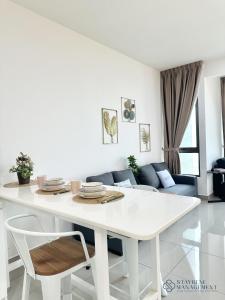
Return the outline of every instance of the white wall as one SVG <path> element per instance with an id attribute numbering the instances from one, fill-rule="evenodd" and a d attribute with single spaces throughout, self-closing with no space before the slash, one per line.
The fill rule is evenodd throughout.
<path id="1" fill-rule="evenodd" d="M 204 77 L 220 77 L 225 75 L 225 58 L 220 58 L 222 59 L 211 60 L 205 61 L 204 64 Z"/>
<path id="2" fill-rule="evenodd" d="M 74 177 L 83 179 L 89 175 L 122 168 L 126 166 L 125 158 L 130 154 L 136 155 L 140 164 L 161 160 L 161 116 L 160 93 L 160 77 L 159 72 L 119 53 L 29 11 L 6 0 L 2 0 L 0 14 L 1 23 L 0 30 L 0 100 L 1 104 L 0 115 L 0 159 L 1 181 L 4 182 L 15 178 L 7 172 L 20 151 L 30 154 L 35 164 L 35 175 L 44 173 L 50 176 Z M 119 145 L 102 145 L 101 111 L 102 107 L 118 110 L 119 122 Z M 121 96 L 136 99 L 137 109 L 137 124 L 121 123 L 120 101 Z M 138 122 L 151 123 L 152 151 L 148 153 L 139 153 Z"/>
<path id="3" fill-rule="evenodd" d="M 209 77 L 205 79 L 205 96 L 206 118 L 206 140 L 207 166 L 207 170 L 210 170 L 217 159 L 223 156 L 222 152 L 221 131 L 222 127 L 221 126 L 221 98 L 220 81 L 219 77 Z M 209 174 L 207 178 L 207 196 L 213 193 L 212 177 L 213 176 Z"/>
<path id="4" fill-rule="evenodd" d="M 206 137 L 207 159 L 207 167 L 209 171 L 212 167 L 212 163 L 217 159 L 222 156 L 221 129 L 221 96 L 220 77 L 210 77 L 205 79 L 205 94 L 206 116 L 206 133 L 207 131 Z"/>
<path id="5" fill-rule="evenodd" d="M 212 175 L 206 172 L 211 169 L 214 162 L 219 158 L 223 156 L 222 150 L 221 135 L 221 104 L 220 77 L 225 75 L 225 59 L 221 59 L 219 60 L 215 60 L 205 61 L 203 71 L 199 94 L 200 132 L 200 154 L 201 176 L 199 179 L 199 194 L 207 196 L 213 193 L 212 179 Z"/>
<path id="6" fill-rule="evenodd" d="M 0 129 L 0 177 L 1 183 L 13 180 L 17 177 L 7 172 L 20 151 L 28 153 L 35 163 L 34 175 L 43 174 L 50 176 L 60 176 L 84 179 L 88 175 L 119 169 L 126 167 L 126 157 L 132 153 L 136 156 L 140 164 L 161 161 L 162 129 L 161 131 L 162 119 L 160 95 L 160 76 L 159 72 L 119 53 L 29 11 L 6 0 L 0 0 Z M 118 109 L 119 125 L 119 145 L 102 145 L 101 107 Z M 120 101 L 121 96 L 136 99 L 137 111 L 137 124 L 121 123 Z M 152 151 L 147 153 L 139 153 L 138 122 L 151 123 Z M 9 207 L 8 214 L 20 212 L 21 208 Z M 10 242 L 10 257 L 16 253 Z"/>

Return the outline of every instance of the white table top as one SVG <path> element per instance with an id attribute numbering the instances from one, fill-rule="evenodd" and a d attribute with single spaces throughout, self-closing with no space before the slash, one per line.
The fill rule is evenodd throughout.
<path id="1" fill-rule="evenodd" d="M 198 198 L 179 196 L 172 194 L 159 193 L 147 191 L 130 189 L 126 188 L 108 187 L 125 193 L 125 197 L 119 200 L 105 204 L 89 204 L 77 203 L 72 200 L 73 196 L 71 193 L 67 193 L 55 196 L 53 195 L 49 196 L 36 194 L 37 186 L 29 186 L 31 187 L 9 188 L 0 187 L 0 199 L 9 201 L 21 205 L 46 212 L 79 224 L 79 222 L 88 226 L 101 228 L 129 237 L 140 240 L 148 240 L 153 238 L 159 233 L 163 231 L 187 213 L 200 204 L 200 200 Z"/>

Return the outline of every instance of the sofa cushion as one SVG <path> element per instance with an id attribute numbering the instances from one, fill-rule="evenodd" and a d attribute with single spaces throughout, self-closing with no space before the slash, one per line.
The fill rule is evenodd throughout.
<path id="1" fill-rule="evenodd" d="M 127 179 L 127 180 L 116 183 L 113 184 L 116 186 L 121 187 L 132 188 L 132 183 L 131 185 L 130 179 Z"/>
<path id="2" fill-rule="evenodd" d="M 149 185 L 154 187 L 157 188 L 160 186 L 160 181 L 157 175 L 155 170 L 151 164 L 143 166 L 140 169 L 139 178 L 140 184 L 145 185 Z"/>
<path id="3" fill-rule="evenodd" d="M 114 185 L 114 181 L 113 176 L 111 172 L 107 172 L 109 173 L 105 173 L 100 175 L 87 177 L 86 180 L 88 182 L 101 182 L 105 185 L 109 185 L 113 186 Z"/>
<path id="4" fill-rule="evenodd" d="M 166 170 L 164 170 L 157 172 L 156 172 L 159 177 L 161 183 L 164 188 L 167 188 L 175 185 L 175 183 L 169 171 L 165 169 Z"/>
<path id="5" fill-rule="evenodd" d="M 138 184 L 137 183 L 133 173 L 131 169 L 125 169 L 127 170 L 116 171 L 112 172 L 114 180 L 114 182 L 121 182 L 126 180 L 129 179 L 132 185 Z"/>
<path id="6" fill-rule="evenodd" d="M 159 163 L 152 163 L 152 165 L 156 172 L 163 171 L 164 170 L 168 170 L 169 171 L 167 163 L 163 162 Z"/>
<path id="7" fill-rule="evenodd" d="M 177 184 L 177 185 L 167 188 L 160 188 L 159 190 L 160 192 L 169 193 L 173 193 L 178 195 L 189 196 L 196 196 L 197 193 L 196 188 L 196 187 L 192 185 L 182 184 Z"/>

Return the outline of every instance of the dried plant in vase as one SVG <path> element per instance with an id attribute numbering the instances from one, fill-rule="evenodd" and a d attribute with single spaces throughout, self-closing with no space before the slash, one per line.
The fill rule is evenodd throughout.
<path id="1" fill-rule="evenodd" d="M 21 152 L 20 152 L 19 156 L 16 159 L 16 166 L 12 166 L 9 171 L 11 173 L 17 173 L 19 185 L 31 183 L 30 182 L 30 178 L 33 174 L 33 163 L 30 157 L 27 155 Z"/>

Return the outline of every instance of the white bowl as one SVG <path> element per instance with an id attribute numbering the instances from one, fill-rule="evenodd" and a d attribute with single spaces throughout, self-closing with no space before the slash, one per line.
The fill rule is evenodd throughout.
<path id="1" fill-rule="evenodd" d="M 41 186 L 41 190 L 50 192 L 57 191 L 61 190 L 65 188 L 65 185 L 63 184 L 59 185 L 55 185 L 49 186 L 43 185 Z"/>
<path id="2" fill-rule="evenodd" d="M 88 182 L 86 183 L 82 183 L 82 187 L 87 188 L 94 188 L 95 186 L 95 188 L 103 185 L 102 182 Z"/>
<path id="3" fill-rule="evenodd" d="M 80 192 L 87 193 L 101 192 L 106 190 L 107 189 L 103 186 L 98 186 L 100 187 L 82 187 L 80 190 Z"/>
<path id="4" fill-rule="evenodd" d="M 46 180 L 43 184 L 43 185 L 48 186 L 61 185 L 65 183 L 66 182 L 62 179 L 64 178 L 51 178 L 53 179 Z"/>
<path id="5" fill-rule="evenodd" d="M 99 198 L 105 196 L 106 192 L 104 191 L 100 192 L 88 193 L 83 192 L 79 192 L 79 193 L 78 195 L 83 198 L 91 198 L 89 199 L 94 198 Z"/>

